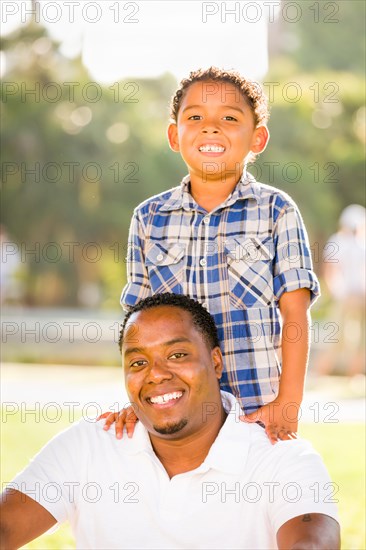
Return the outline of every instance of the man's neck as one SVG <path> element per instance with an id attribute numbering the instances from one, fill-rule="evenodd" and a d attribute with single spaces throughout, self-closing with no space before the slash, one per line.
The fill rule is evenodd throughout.
<path id="1" fill-rule="evenodd" d="M 202 424 L 202 428 L 198 431 L 185 437 L 178 439 L 166 439 L 149 433 L 150 439 L 155 453 L 167 472 L 170 478 L 176 475 L 196 469 L 203 463 L 208 454 L 210 449 L 226 419 L 227 415 L 223 406 L 213 418 L 209 416 L 206 422 Z"/>

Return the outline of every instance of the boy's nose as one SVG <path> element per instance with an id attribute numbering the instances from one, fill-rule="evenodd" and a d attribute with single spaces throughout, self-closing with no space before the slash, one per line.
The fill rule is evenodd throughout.
<path id="1" fill-rule="evenodd" d="M 218 128 L 213 125 L 207 125 L 203 128 L 202 129 L 202 133 L 210 133 L 214 134 L 219 133 L 219 132 Z"/>

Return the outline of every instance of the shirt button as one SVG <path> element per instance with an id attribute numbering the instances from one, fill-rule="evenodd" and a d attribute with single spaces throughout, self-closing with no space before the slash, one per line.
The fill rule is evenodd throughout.
<path id="1" fill-rule="evenodd" d="M 203 218 L 203 221 L 206 225 L 209 224 L 210 220 L 211 219 L 207 216 Z"/>
<path id="2" fill-rule="evenodd" d="M 160 253 L 157 257 L 157 261 L 159 261 L 159 262 L 163 260 L 164 258 L 165 257 L 161 254 Z"/>
<path id="3" fill-rule="evenodd" d="M 200 265 L 202 266 L 206 266 L 207 264 L 207 262 L 205 258 L 202 258 L 200 261 Z"/>

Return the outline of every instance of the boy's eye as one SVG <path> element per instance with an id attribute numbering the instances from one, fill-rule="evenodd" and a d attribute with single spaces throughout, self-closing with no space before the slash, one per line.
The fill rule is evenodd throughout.
<path id="1" fill-rule="evenodd" d="M 189 117 L 188 120 L 200 120 L 202 117 L 199 115 L 193 115 Z"/>
<path id="2" fill-rule="evenodd" d="M 224 119 L 227 120 L 232 121 L 236 121 L 238 120 L 234 117 L 229 115 L 227 116 L 225 116 Z"/>

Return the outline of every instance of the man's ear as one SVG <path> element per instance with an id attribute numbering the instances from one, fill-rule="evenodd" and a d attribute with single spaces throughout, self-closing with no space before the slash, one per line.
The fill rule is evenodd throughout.
<path id="1" fill-rule="evenodd" d="M 221 351 L 219 347 L 215 347 L 211 352 L 212 356 L 213 364 L 217 378 L 220 379 L 222 375 L 223 367 L 223 360 Z"/>
<path id="2" fill-rule="evenodd" d="M 258 154 L 262 152 L 263 152 L 266 147 L 270 137 L 268 129 L 265 125 L 261 125 L 256 128 L 254 132 L 251 149 L 252 152 Z"/>
<path id="3" fill-rule="evenodd" d="M 174 152 L 179 152 L 179 147 L 178 132 L 177 125 L 174 123 L 170 123 L 167 130 L 167 134 L 170 147 Z"/>

